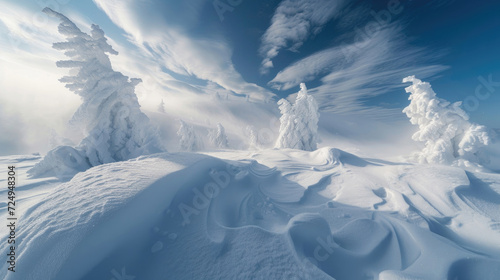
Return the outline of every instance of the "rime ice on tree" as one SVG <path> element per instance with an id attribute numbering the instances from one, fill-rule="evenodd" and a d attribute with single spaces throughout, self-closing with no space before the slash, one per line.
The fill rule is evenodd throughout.
<path id="1" fill-rule="evenodd" d="M 161 101 L 159 105 L 158 106 L 157 111 L 161 113 L 166 113 L 164 100 L 162 98 Z"/>
<path id="2" fill-rule="evenodd" d="M 481 149 L 490 143 L 490 138 L 486 127 L 468 122 L 469 116 L 460 108 L 461 102 L 456 102 L 452 104 L 445 100 L 438 98 L 429 83 L 421 81 L 413 76 L 403 79 L 403 82 L 412 82 L 413 84 L 405 89 L 410 94 L 409 99 L 412 102 L 402 111 L 409 117 L 412 124 L 418 125 L 419 129 L 412 137 L 415 141 L 425 142 L 425 146 L 423 150 L 414 154 L 414 159 L 422 163 L 458 164 L 467 166 L 476 163 L 480 164 L 487 161 L 485 155 L 481 154 Z"/>
<path id="3" fill-rule="evenodd" d="M 292 106 L 285 98 L 278 101 L 280 111 L 282 115 L 280 118 L 280 126 L 278 139 L 275 145 L 276 148 L 289 148 L 310 151 L 316 150 L 318 141 L 318 125 L 319 117 L 318 106 L 314 98 L 307 94 L 307 89 L 304 83 L 300 83 L 300 89 L 295 102 Z"/>
<path id="4" fill-rule="evenodd" d="M 178 136 L 180 136 L 180 146 L 181 150 L 188 151 L 195 151 L 201 149 L 202 145 L 200 140 L 194 131 L 193 127 L 182 120 L 179 120 L 181 124 L 177 133 Z"/>
<path id="5" fill-rule="evenodd" d="M 249 141 L 249 149 L 256 149 L 259 147 L 257 137 L 255 130 L 256 129 L 252 126 L 247 126 L 246 129 L 246 136 L 248 137 Z"/>
<path id="6" fill-rule="evenodd" d="M 138 79 L 131 79 L 112 69 L 108 54 L 118 54 L 107 42 L 103 31 L 96 25 L 91 25 L 91 34 L 84 33 L 72 22 L 65 16 L 45 7 L 44 12 L 49 15 L 59 18 L 61 22 L 58 28 L 60 34 L 64 35 L 68 41 L 53 44 L 54 48 L 62 51 L 71 59 L 56 62 L 57 67 L 74 68 L 74 75 L 61 78 L 61 82 L 66 83 L 66 87 L 82 98 L 82 103 L 73 117 L 72 122 L 83 126 L 87 135 L 76 148 L 67 146 L 59 147 L 49 152 L 45 158 L 29 172 L 34 176 L 53 175 L 71 176 L 75 173 L 97 165 L 130 159 L 138 156 L 162 151 L 156 131 L 152 128 L 146 115 L 141 112 L 135 91 L 135 86 L 142 80 Z M 55 172 L 60 174 L 49 174 Z"/>
<path id="7" fill-rule="evenodd" d="M 225 132 L 225 130 L 221 123 L 217 123 L 217 128 L 211 131 L 210 131 L 208 136 L 212 145 L 218 148 L 228 148 L 228 141 L 227 136 Z"/>

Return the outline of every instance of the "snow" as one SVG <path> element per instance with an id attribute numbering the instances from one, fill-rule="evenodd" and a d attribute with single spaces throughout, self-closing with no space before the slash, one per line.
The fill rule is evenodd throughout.
<path id="1" fill-rule="evenodd" d="M 402 82 L 412 82 L 412 85 L 406 88 L 406 92 L 411 93 L 409 97 L 411 104 L 402 111 L 410 118 L 411 124 L 418 125 L 419 129 L 412 137 L 415 141 L 420 141 L 425 142 L 425 148 L 420 152 L 414 154 L 414 158 L 419 162 L 426 163 L 440 163 L 449 164 L 453 163 L 466 166 L 470 166 L 475 163 L 479 164 L 483 164 L 487 161 L 485 153 L 480 150 L 491 142 L 490 137 L 486 127 L 468 122 L 469 117 L 460 107 L 462 102 L 456 102 L 452 104 L 445 100 L 438 98 L 429 83 L 421 81 L 413 76 L 404 78 Z"/>
<path id="2" fill-rule="evenodd" d="M 229 144 L 228 143 L 228 139 L 224 128 L 222 124 L 218 123 L 216 129 L 212 130 L 209 132 L 208 136 L 212 145 L 213 146 L 217 148 L 228 148 Z"/>
<path id="3" fill-rule="evenodd" d="M 15 165 L 17 170 L 16 209 L 18 224 L 16 235 L 16 273 L 8 272 L 7 254 L 1 253 L 1 279 L 297 279 L 498 279 L 500 272 L 500 145 L 486 127 L 470 122 L 458 103 L 453 104 L 437 97 L 429 84 L 412 77 L 407 77 L 410 105 L 403 111 L 411 119 L 379 121 L 361 116 L 318 113 L 318 105 L 303 83 L 293 104 L 283 98 L 276 104 L 261 103 L 246 96 L 235 99 L 209 93 L 207 100 L 190 100 L 189 108 L 161 100 L 147 116 L 141 111 L 134 89 L 137 82 L 112 69 L 108 54 L 116 54 L 98 26 L 93 26 L 89 36 L 63 15 L 46 8 L 47 13 L 60 18 L 59 32 L 67 37 L 67 42 L 53 44 L 55 48 L 66 51 L 71 60 L 59 62 L 57 66 L 77 68 L 73 76 L 60 79 L 82 98 L 82 105 L 72 120 L 75 125 L 81 124 L 86 136 L 76 148 L 66 139 L 53 133 L 54 148 L 45 155 L 16 155 L 0 157 L 0 166 Z M 0 201 L 0 219 L 7 219 L 7 203 Z M 9 234 L 5 225 L 0 232 L 4 241 Z M 7 252 L 9 244 L 1 242 L 0 251 Z M 1 189 L 0 195 L 7 197 L 7 189 Z M 6 177 L 0 177 L 0 183 L 5 185 Z M 162 152 L 167 145 L 170 152 Z"/>
<path id="4" fill-rule="evenodd" d="M 312 152 L 288 149 L 252 151 L 216 151 L 204 154 L 188 153 L 162 153 L 125 161 L 100 165 L 79 173 L 68 182 L 58 184 L 32 202 L 30 208 L 19 218 L 23 223 L 18 232 L 18 271 L 14 276 L 6 273 L 5 261 L 1 272 L 4 279 L 111 279 L 114 272 L 134 276 L 138 279 L 272 279 L 276 278 L 299 279 L 453 279 L 495 279 L 500 271 L 500 174 L 465 171 L 458 167 L 438 165 L 423 165 L 361 158 L 336 148 L 324 147 Z M 32 156 L 24 161 L 32 165 L 41 158 Z M 21 176 L 27 184 L 31 179 L 25 177 L 25 167 Z M 13 160 L 5 157 L 4 162 Z"/>

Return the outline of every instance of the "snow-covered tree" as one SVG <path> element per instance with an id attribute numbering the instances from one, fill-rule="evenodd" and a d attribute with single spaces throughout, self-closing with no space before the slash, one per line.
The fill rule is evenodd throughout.
<path id="1" fill-rule="evenodd" d="M 76 123 L 83 127 L 86 136 L 76 148 L 69 147 L 57 149 L 57 153 L 50 153 L 39 165 L 34 167 L 30 173 L 36 176 L 40 176 L 50 171 L 51 166 L 56 163 L 68 162 L 68 159 L 55 159 L 55 157 L 82 158 L 88 167 L 133 158 L 138 156 L 162 151 L 157 132 L 150 124 L 147 116 L 141 112 L 137 97 L 135 93 L 135 86 L 142 80 L 138 79 L 131 79 L 112 69 L 108 54 L 118 54 L 108 43 L 103 31 L 96 25 L 91 25 L 91 34 L 84 33 L 71 21 L 67 17 L 46 7 L 43 11 L 47 14 L 58 18 L 61 22 L 58 28 L 59 32 L 66 37 L 66 42 L 53 43 L 53 48 L 63 51 L 71 59 L 56 62 L 57 67 L 73 69 L 70 76 L 61 77 L 60 81 L 66 83 L 66 87 L 81 97 L 82 103 L 72 118 L 72 123 Z M 72 168 L 76 171 L 82 171 L 83 167 Z M 54 162 L 50 162 L 51 157 Z"/>
<path id="2" fill-rule="evenodd" d="M 247 126 L 245 135 L 246 134 L 249 140 L 249 149 L 254 149 L 259 148 L 259 146 L 255 129 L 253 126 Z"/>
<path id="3" fill-rule="evenodd" d="M 161 101 L 159 105 L 158 106 L 157 111 L 161 113 L 166 113 L 164 100 L 162 98 Z"/>
<path id="4" fill-rule="evenodd" d="M 288 148 L 312 151 L 317 148 L 318 139 L 318 132 L 317 134 L 319 117 L 318 106 L 314 98 L 307 94 L 307 89 L 304 83 L 300 83 L 300 89 L 295 102 L 292 106 L 285 98 L 278 101 L 279 108 L 281 113 L 279 135 L 275 147 L 278 148 Z"/>
<path id="5" fill-rule="evenodd" d="M 210 131 L 208 135 L 209 139 L 213 146 L 217 147 L 218 148 L 228 148 L 228 141 L 227 136 L 225 132 L 225 130 L 221 123 L 217 123 L 217 128 Z"/>
<path id="6" fill-rule="evenodd" d="M 196 134 L 192 126 L 186 123 L 182 120 L 180 120 L 180 126 L 178 131 L 177 134 L 180 138 L 180 148 L 185 151 L 194 151 L 198 150 L 202 148 L 201 142 L 197 135 Z"/>
<path id="7" fill-rule="evenodd" d="M 474 163 L 481 164 L 487 160 L 485 156 L 481 154 L 481 149 L 490 143 L 490 137 L 486 127 L 469 122 L 469 116 L 460 108 L 461 102 L 451 103 L 443 99 L 437 97 L 430 84 L 422 81 L 412 76 L 404 78 L 402 82 L 412 82 L 412 85 L 405 89 L 407 93 L 411 93 L 409 97 L 410 103 L 403 111 L 410 119 L 412 124 L 418 125 L 419 129 L 411 138 L 416 141 L 424 142 L 425 146 L 423 150 L 414 154 L 414 159 L 422 163 L 432 163 L 468 165 Z"/>

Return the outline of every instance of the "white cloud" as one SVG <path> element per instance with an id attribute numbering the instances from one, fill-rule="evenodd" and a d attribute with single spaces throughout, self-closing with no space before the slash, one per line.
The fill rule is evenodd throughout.
<path id="1" fill-rule="evenodd" d="M 286 48 L 295 51 L 310 37 L 311 33 L 316 34 L 320 32 L 323 25 L 335 16 L 343 5 L 344 1 L 338 0 L 305 0 L 301 1 L 291 0 L 283 0 L 279 5 L 274 14 L 270 26 L 262 37 L 262 43 L 259 51 L 263 58 L 261 65 L 261 73 L 264 74 L 268 72 L 269 68 L 273 67 L 272 59 L 277 56 L 282 49 Z"/>
<path id="2" fill-rule="evenodd" d="M 264 100 L 274 95 L 271 92 L 253 83 L 247 83 L 235 69 L 231 61 L 232 51 L 228 45 L 220 38 L 211 39 L 190 37 L 180 30 L 176 29 L 173 24 L 167 24 L 165 17 L 160 11 L 159 4 L 152 1 L 145 2 L 114 0 L 94 0 L 97 5 L 108 15 L 113 22 L 127 32 L 130 40 L 142 50 L 143 54 L 152 58 L 161 66 L 177 74 L 194 76 L 204 80 L 214 82 L 226 89 L 241 94 L 248 94 L 257 99 Z"/>
<path id="3" fill-rule="evenodd" d="M 404 77 L 410 74 L 422 77 L 430 77 L 448 68 L 442 65 L 428 65 L 429 61 L 441 55 L 437 53 L 431 54 L 425 49 L 406 44 L 401 28 L 396 23 L 388 26 L 362 41 L 357 41 L 353 43 L 333 47 L 313 54 L 294 63 L 278 73 L 269 83 L 273 87 L 285 90 L 296 86 L 301 82 L 306 82 L 320 78 L 321 85 L 315 88 L 311 88 L 309 92 L 317 99 L 322 109 L 342 113 L 365 113 L 383 115 L 392 115 L 396 111 L 375 107 L 370 107 L 365 104 L 366 99 L 388 92 L 401 86 L 399 81 Z"/>

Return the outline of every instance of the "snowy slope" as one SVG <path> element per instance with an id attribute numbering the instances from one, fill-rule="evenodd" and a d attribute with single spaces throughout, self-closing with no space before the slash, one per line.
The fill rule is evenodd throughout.
<path id="1" fill-rule="evenodd" d="M 465 171 L 459 168 L 434 165 L 418 165 L 359 157 L 341 150 L 325 147 L 313 152 L 293 150 L 223 151 L 206 154 L 186 153 L 157 154 L 128 161 L 101 165 L 78 174 L 69 182 L 54 185 L 55 179 L 31 180 L 19 174 L 19 200 L 25 197 L 28 202 L 19 204 L 23 212 L 19 219 L 17 273 L 7 273 L 3 254 L 1 277 L 7 279 L 327 279 L 497 279 L 500 269 L 500 175 Z M 16 160 L 19 167 L 33 165 L 39 157 L 3 157 L 2 164 L 11 164 Z M 1 249 L 7 250 L 4 242 Z"/>

